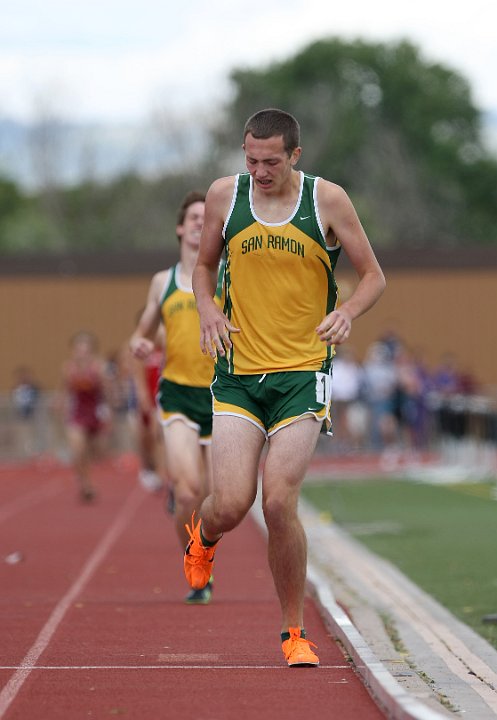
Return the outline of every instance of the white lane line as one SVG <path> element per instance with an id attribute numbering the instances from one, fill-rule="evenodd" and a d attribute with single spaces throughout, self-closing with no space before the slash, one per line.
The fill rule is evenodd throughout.
<path id="1" fill-rule="evenodd" d="M 0 718 L 2 718 L 31 672 L 35 668 L 37 660 L 47 647 L 69 608 L 76 598 L 82 591 L 99 565 L 125 528 L 145 497 L 140 487 L 135 487 L 128 497 L 108 531 L 98 544 L 84 566 L 78 577 L 56 606 L 30 649 L 21 663 L 0 694 Z"/>
<path id="2" fill-rule="evenodd" d="M 179 665 L 112 665 L 108 666 L 102 665 L 74 666 L 42 666 L 38 665 L 29 667 L 23 666 L 22 669 L 31 671 L 38 670 L 42 670 L 46 671 L 53 670 L 61 671 L 74 670 L 107 670 L 171 670 L 282 670 L 288 670 L 287 666 L 283 664 L 279 665 L 227 665 L 223 664 L 209 665 L 190 665 L 183 664 Z M 331 670 L 343 670 L 352 671 L 352 667 L 347 665 L 325 665 L 321 664 L 318 669 L 322 670 L 326 669 Z M 0 670 L 11 670 L 20 669 L 14 666 L 0 666 Z"/>
<path id="3" fill-rule="evenodd" d="M 44 500 L 52 497 L 62 492 L 64 486 L 62 482 L 58 481 L 54 481 L 48 485 L 29 492 L 7 503 L 0 508 L 0 524 L 23 511 L 34 506 Z"/>

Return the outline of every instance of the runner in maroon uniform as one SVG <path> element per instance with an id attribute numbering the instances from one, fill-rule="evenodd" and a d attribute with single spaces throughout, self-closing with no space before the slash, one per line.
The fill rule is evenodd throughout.
<path id="1" fill-rule="evenodd" d="M 70 340 L 71 353 L 62 370 L 63 383 L 66 401 L 67 418 L 66 432 L 81 500 L 88 502 L 94 499 L 95 493 L 89 474 L 91 461 L 95 454 L 102 451 L 104 440 L 110 427 L 110 411 L 106 400 L 108 392 L 104 361 L 97 353 L 96 339 L 91 333 L 79 332 Z"/>

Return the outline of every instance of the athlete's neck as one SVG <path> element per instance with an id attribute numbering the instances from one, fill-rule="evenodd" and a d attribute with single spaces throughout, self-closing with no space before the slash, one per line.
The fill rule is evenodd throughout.
<path id="1" fill-rule="evenodd" d="M 195 266 L 198 254 L 198 249 L 194 249 L 185 244 L 182 243 L 180 253 L 180 273 L 182 282 L 186 285 L 191 285 L 193 270 Z"/>
<path id="2" fill-rule="evenodd" d="M 294 211 L 300 193 L 301 175 L 299 171 L 292 170 L 286 182 L 282 183 L 280 187 L 271 192 L 265 192 L 260 190 L 254 182 L 252 188 L 252 196 L 254 209 L 258 217 L 269 222 L 281 222 L 287 219 Z"/>

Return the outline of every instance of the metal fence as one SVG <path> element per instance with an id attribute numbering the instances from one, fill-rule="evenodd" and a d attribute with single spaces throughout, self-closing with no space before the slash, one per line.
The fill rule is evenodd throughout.
<path id="1" fill-rule="evenodd" d="M 426 431 L 422 447 L 412 447 L 406 439 L 408 435 L 399 432 L 395 444 L 395 451 L 414 455 L 427 451 L 435 454 L 446 467 L 459 468 L 460 473 L 477 477 L 495 476 L 497 469 L 497 402 L 491 397 L 468 395 L 441 396 L 433 393 L 426 398 Z M 22 417 L 17 410 L 9 394 L 0 394 L 0 461 L 17 461 L 50 454 L 64 461 L 69 460 L 65 432 L 65 418 L 60 408 L 60 399 L 56 392 L 41 392 L 36 407 L 30 417 Z M 131 413 L 115 412 L 108 445 L 114 453 L 135 451 L 135 418 Z M 344 447 L 340 442 L 338 432 L 336 438 L 319 444 L 320 451 L 336 455 L 343 453 L 353 453 L 390 452 L 392 447 L 373 448 L 366 431 L 353 447 Z M 364 406 L 362 414 L 363 422 L 367 432 L 368 424 L 368 408 Z"/>
<path id="2" fill-rule="evenodd" d="M 9 394 L 0 394 L 0 461 L 16 461 L 46 455 L 52 455 L 62 460 L 68 460 L 68 452 L 65 431 L 65 416 L 61 410 L 60 395 L 55 392 L 41 392 L 38 397 L 36 407 L 28 417 L 22 417 Z M 115 413 L 109 437 L 109 450 L 116 452 L 132 451 L 135 446 L 132 419 L 127 413 Z"/>
<path id="3" fill-rule="evenodd" d="M 442 459 L 446 464 L 460 467 L 474 477 L 494 476 L 497 471 L 497 402 L 491 397 L 476 395 L 453 395 L 445 397 L 434 393 L 428 396 L 429 409 L 432 420 L 432 442 L 439 452 Z"/>

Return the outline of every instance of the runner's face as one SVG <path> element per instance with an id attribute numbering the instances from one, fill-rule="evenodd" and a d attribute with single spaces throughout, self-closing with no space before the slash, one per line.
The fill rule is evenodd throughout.
<path id="1" fill-rule="evenodd" d="M 301 149 L 297 147 L 289 156 L 284 147 L 283 135 L 275 136 L 265 139 L 256 139 L 250 133 L 246 135 L 244 147 L 247 168 L 253 179 L 256 188 L 265 193 L 271 193 L 278 192 L 286 183 L 290 177 L 292 169 L 300 157 Z"/>
<path id="2" fill-rule="evenodd" d="M 79 361 L 87 359 L 92 357 L 94 351 L 92 341 L 88 338 L 82 337 L 77 339 L 74 343 L 73 348 L 73 355 L 75 359 Z"/>
<path id="3" fill-rule="evenodd" d="M 182 225 L 177 226 L 177 234 L 183 243 L 186 243 L 192 247 L 198 249 L 204 218 L 204 202 L 199 201 L 191 204 L 186 211 L 184 220 Z"/>

